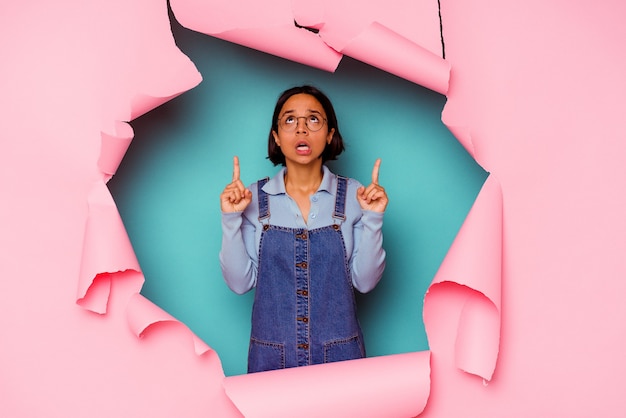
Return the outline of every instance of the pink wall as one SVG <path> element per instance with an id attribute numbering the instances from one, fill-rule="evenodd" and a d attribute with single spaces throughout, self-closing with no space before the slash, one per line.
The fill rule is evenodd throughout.
<path id="1" fill-rule="evenodd" d="M 477 255 L 486 246 L 501 272 L 496 285 L 482 283 L 482 270 L 493 274 L 494 264 L 480 263 L 475 271 L 442 266 L 439 287 L 433 286 L 425 316 L 430 345 L 430 394 L 422 416 L 564 416 L 618 416 L 625 410 L 626 294 L 626 203 L 622 193 L 626 179 L 626 136 L 622 122 L 626 92 L 626 55 L 623 51 L 625 6 L 619 1 L 574 2 L 441 1 L 446 51 L 445 63 L 419 50 L 432 50 L 432 18 L 424 21 L 425 32 L 413 32 L 405 10 L 377 0 L 359 5 L 400 36 L 421 70 L 402 76 L 447 92 L 448 100 L 442 119 L 491 176 L 497 221 L 489 237 L 501 236 L 501 243 L 476 242 Z M 143 279 L 106 186 L 132 137 L 132 129 L 124 123 L 202 82 L 193 64 L 176 48 L 170 32 L 166 4 L 147 0 L 91 1 L 66 0 L 52 3 L 6 2 L 0 14 L 2 152 L 0 158 L 0 417 L 172 417 L 240 417 L 234 393 L 225 393 L 238 383 L 224 378 L 218 356 L 179 323 L 138 295 Z M 338 57 L 327 45 L 375 65 L 389 62 L 390 38 L 375 46 L 389 31 L 356 36 L 374 18 L 365 12 L 352 16 L 345 2 L 336 2 L 338 13 L 330 17 L 324 42 L 307 34 L 300 42 L 315 44 L 328 68 Z M 283 39 L 280 25 L 293 19 L 290 1 L 273 0 L 262 11 L 283 20 L 262 31 L 269 40 Z M 181 0 L 171 3 L 179 19 L 201 4 Z M 293 9 L 314 23 L 322 21 L 297 1 Z M 234 26 L 261 25 L 258 13 Z M 490 211 L 477 213 L 467 220 L 489 227 L 481 217 Z M 450 68 L 449 84 L 439 75 Z M 432 13 L 432 4 L 423 4 L 423 13 Z M 397 0 L 397 7 L 415 3 Z M 335 31 L 345 25 L 349 34 Z M 443 289 L 446 299 L 436 299 Z"/>

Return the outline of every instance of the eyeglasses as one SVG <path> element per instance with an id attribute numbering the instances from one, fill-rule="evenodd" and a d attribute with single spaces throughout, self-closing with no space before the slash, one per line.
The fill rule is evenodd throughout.
<path id="1" fill-rule="evenodd" d="M 278 124 L 281 129 L 287 132 L 292 132 L 297 128 L 299 119 L 303 118 L 308 129 L 313 132 L 319 131 L 325 125 L 326 119 L 316 114 L 310 114 L 312 115 L 298 117 L 291 115 L 285 115 L 278 120 Z"/>

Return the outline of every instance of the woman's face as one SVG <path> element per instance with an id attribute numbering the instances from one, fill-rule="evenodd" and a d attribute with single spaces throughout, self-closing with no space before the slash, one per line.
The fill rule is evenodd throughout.
<path id="1" fill-rule="evenodd" d="M 321 155 L 327 145 L 332 141 L 335 129 L 328 130 L 327 116 L 320 102 L 313 96 L 302 93 L 291 96 L 284 104 L 279 114 L 278 123 L 278 131 L 272 132 L 275 141 L 284 155 L 287 164 L 297 164 L 306 165 L 319 163 Z"/>

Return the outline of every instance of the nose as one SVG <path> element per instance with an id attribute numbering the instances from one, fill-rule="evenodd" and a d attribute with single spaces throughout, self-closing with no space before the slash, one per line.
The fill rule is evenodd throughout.
<path id="1" fill-rule="evenodd" d="M 308 128 L 307 129 L 306 121 L 307 121 L 306 117 L 298 117 L 297 120 L 296 132 L 301 133 L 306 132 Z"/>

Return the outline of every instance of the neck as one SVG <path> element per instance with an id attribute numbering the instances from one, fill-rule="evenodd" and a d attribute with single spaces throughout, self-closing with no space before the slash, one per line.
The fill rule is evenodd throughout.
<path id="1" fill-rule="evenodd" d="M 288 165 L 284 178 L 285 186 L 288 192 L 298 191 L 298 192 L 311 194 L 317 191 L 321 183 L 323 175 L 321 164 L 316 166 L 296 166 Z"/>

